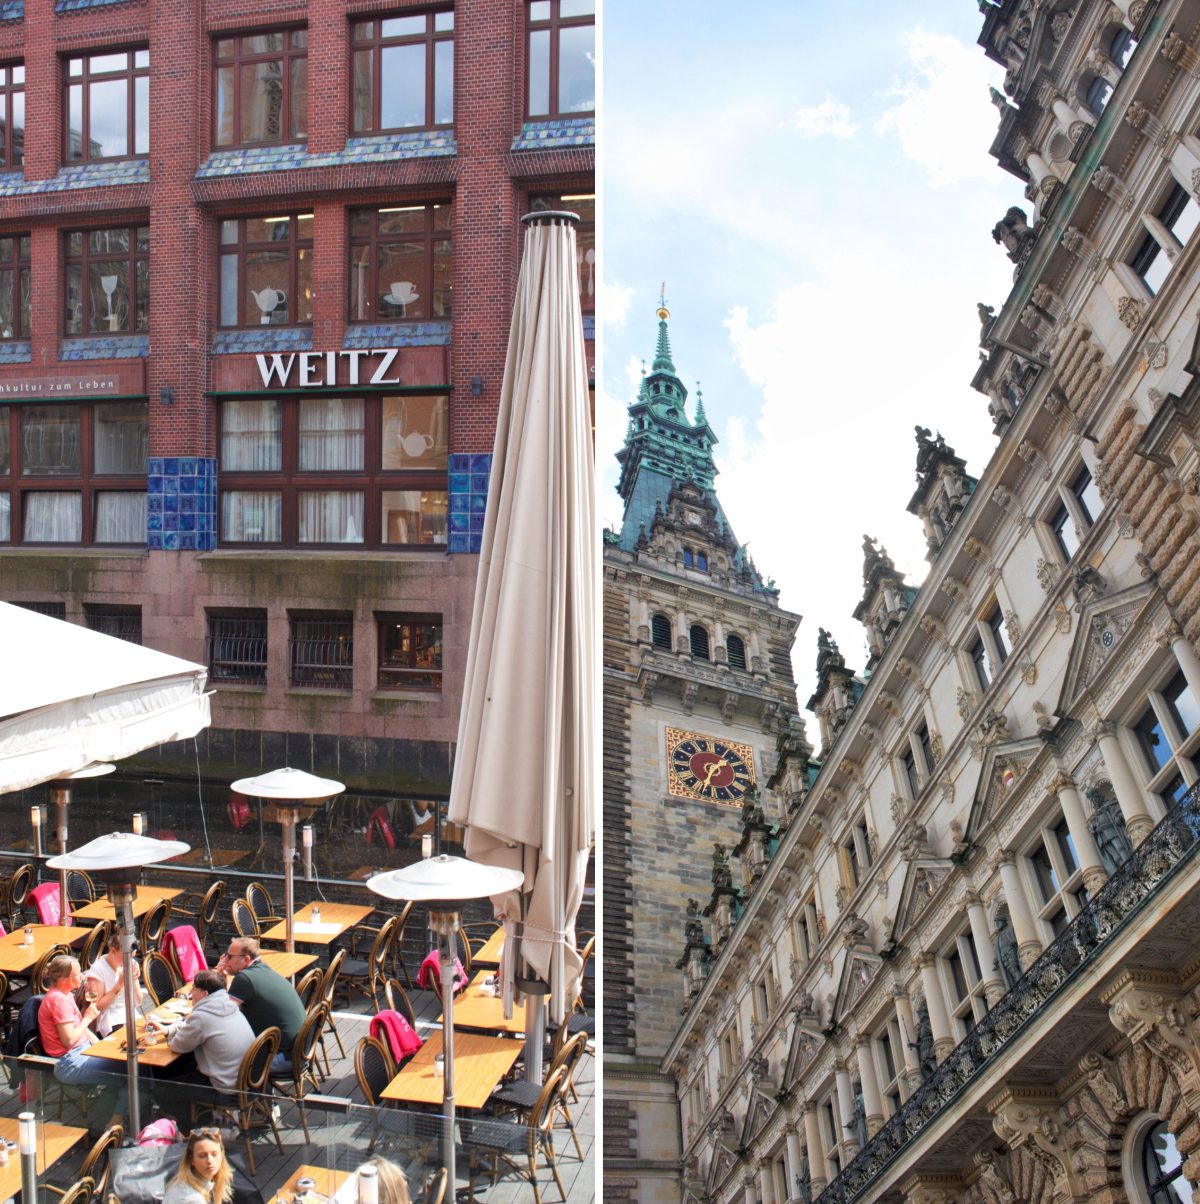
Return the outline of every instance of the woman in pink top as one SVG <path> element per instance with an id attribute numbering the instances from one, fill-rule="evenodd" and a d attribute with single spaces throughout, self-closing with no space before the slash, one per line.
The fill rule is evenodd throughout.
<path id="1" fill-rule="evenodd" d="M 89 1108 L 89 1114 L 98 1117 L 113 1113 L 116 1120 L 120 1121 L 127 1093 L 124 1074 L 107 1069 L 104 1059 L 87 1056 L 84 1050 L 97 1039 L 88 1027 L 98 1014 L 94 1001 L 81 1013 L 73 995 L 82 982 L 81 964 L 73 957 L 63 955 L 51 959 L 46 972 L 47 991 L 38 1012 L 38 1023 L 42 1046 L 47 1055 L 57 1059 L 54 1075 L 62 1083 L 102 1087 L 95 1104 L 95 1113 Z"/>

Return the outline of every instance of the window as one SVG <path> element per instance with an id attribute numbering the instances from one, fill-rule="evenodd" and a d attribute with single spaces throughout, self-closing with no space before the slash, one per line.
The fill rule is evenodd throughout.
<path id="1" fill-rule="evenodd" d="M 1040 833 L 1039 841 L 1027 855 L 1038 891 L 1033 897 L 1040 918 L 1058 935 L 1078 912 L 1087 898 L 1087 893 L 1083 886 L 1081 868 L 1066 821 L 1060 817 Z"/>
<path id="2" fill-rule="evenodd" d="M 25 70 L 23 64 L 18 63 L 0 68 L 0 170 L 19 170 L 23 167 L 25 126 Z"/>
<path id="3" fill-rule="evenodd" d="M 935 765 L 930 734 L 927 724 L 923 724 L 913 733 L 913 739 L 919 754 L 919 762 L 923 777 L 933 774 Z"/>
<path id="4" fill-rule="evenodd" d="M 982 638 L 977 636 L 968 649 L 968 655 L 972 663 L 974 673 L 981 689 L 986 692 L 990 684 L 990 677 L 987 669 L 985 647 Z"/>
<path id="5" fill-rule="evenodd" d="M 220 326 L 227 327 L 302 324 L 310 324 L 312 319 L 312 214 L 293 214 L 273 217 L 225 219 L 220 224 Z"/>
<path id="6" fill-rule="evenodd" d="M 267 677 L 268 630 L 266 610 L 241 610 L 215 611 L 207 612 L 208 634 L 208 663 L 212 680 L 216 682 L 250 684 L 265 684 Z"/>
<path id="7" fill-rule="evenodd" d="M 1146 1133 L 1141 1143 L 1140 1160 L 1141 1185 L 1149 1204 L 1179 1204 L 1194 1198 L 1197 1187 L 1183 1176 L 1183 1161 L 1175 1138 L 1164 1121 L 1157 1120 Z"/>
<path id="8" fill-rule="evenodd" d="M 86 624 L 90 629 L 136 644 L 142 644 L 142 615 L 140 606 L 121 606 L 97 604 L 84 604 L 83 610 Z"/>
<path id="9" fill-rule="evenodd" d="M 145 544 L 147 523 L 146 478 L 148 440 L 147 403 L 136 401 L 92 404 L 51 404 L 8 407 L 0 411 L 0 540 L 24 544 Z"/>
<path id="10" fill-rule="evenodd" d="M 820 1152 L 823 1156 L 827 1168 L 829 1181 L 837 1177 L 841 1170 L 841 1159 L 839 1151 L 838 1136 L 839 1128 L 837 1104 L 832 1096 L 828 1096 L 818 1104 L 817 1115 L 822 1148 Z"/>
<path id="11" fill-rule="evenodd" d="M 741 637 L 736 634 L 729 634 L 726 640 L 726 648 L 728 664 L 732 668 L 744 671 L 747 667 L 745 644 Z"/>
<path id="12" fill-rule="evenodd" d="M 350 222 L 349 321 L 379 322 L 450 317 L 451 311 L 452 275 L 451 233 L 453 208 L 449 203 L 353 211 Z"/>
<path id="13" fill-rule="evenodd" d="M 529 118 L 552 118 L 570 114 L 595 112 L 595 0 L 528 0 L 528 97 L 527 110 Z"/>
<path id="14" fill-rule="evenodd" d="M 1112 94 L 1112 86 L 1107 79 L 1098 75 L 1091 82 L 1086 93 L 1086 107 L 1093 116 L 1098 117 L 1102 114 Z"/>
<path id="15" fill-rule="evenodd" d="M 893 1018 L 888 1020 L 875 1042 L 877 1075 L 887 1116 L 893 1115 L 899 1110 L 907 1096 L 907 1083 L 903 1053 L 904 1046 L 897 1019 Z"/>
<path id="16" fill-rule="evenodd" d="M 67 162 L 146 156 L 149 149 L 149 49 L 138 49 L 70 58 L 67 63 L 66 107 L 67 113 L 65 158 Z"/>
<path id="17" fill-rule="evenodd" d="M 1011 644 L 1005 629 L 1003 615 L 1000 607 L 997 603 L 989 613 L 985 623 L 990 642 L 989 652 L 992 671 L 990 676 L 994 678 L 999 669 L 1008 658 L 1011 651 Z"/>
<path id="18" fill-rule="evenodd" d="M 377 619 L 379 641 L 377 686 L 382 689 L 396 688 L 440 691 L 442 683 L 442 617 L 437 615 L 378 614 Z"/>
<path id="19" fill-rule="evenodd" d="M 849 835 L 842 845 L 842 864 L 847 885 L 854 889 L 861 884 L 865 871 L 872 863 L 871 839 L 865 819 L 860 819 L 852 828 Z"/>
<path id="20" fill-rule="evenodd" d="M 323 612 L 290 612 L 289 616 L 290 634 L 289 647 L 290 681 L 293 686 L 332 689 L 348 689 L 352 686 L 353 628 L 351 615 Z"/>
<path id="21" fill-rule="evenodd" d="M 66 310 L 65 333 L 69 335 L 125 333 L 148 330 L 149 290 L 149 225 L 126 228 L 70 231 L 66 235 Z"/>
<path id="22" fill-rule="evenodd" d="M 353 67 L 353 130 L 358 133 L 452 126 L 454 118 L 454 12 L 450 10 L 354 22 L 351 31 Z"/>
<path id="23" fill-rule="evenodd" d="M 1134 735 L 1141 749 L 1150 776 L 1149 789 L 1166 800 L 1178 800 L 1197 779 L 1195 762 L 1200 743 L 1200 710 L 1182 672 L 1178 672 L 1161 689 L 1150 693 L 1145 710 L 1133 725 Z"/>
<path id="24" fill-rule="evenodd" d="M 266 145 L 305 141 L 307 134 L 307 32 L 301 29 L 272 31 L 217 39 L 214 48 L 214 124 L 213 145 L 219 147 Z"/>
<path id="25" fill-rule="evenodd" d="M 31 330 L 30 313 L 30 238 L 27 234 L 0 238 L 0 339 L 29 339 Z"/>
<path id="26" fill-rule="evenodd" d="M 220 537 L 227 543 L 391 547 L 444 547 L 447 537 L 447 461 L 448 397 L 433 395 L 372 396 L 364 397 L 279 397 L 224 401 L 220 407 Z"/>
<path id="27" fill-rule="evenodd" d="M 943 958 L 943 980 L 946 986 L 952 1014 L 961 1026 L 961 1035 L 965 1036 L 986 1013 L 987 1005 L 983 985 L 983 975 L 972 933 L 968 929 L 959 933 L 954 942 Z"/>
<path id="28" fill-rule="evenodd" d="M 904 781 L 907 786 L 910 798 L 914 800 L 919 797 L 921 790 L 921 783 L 918 773 L 915 757 L 911 749 L 906 749 L 899 760 Z"/>
<path id="29" fill-rule="evenodd" d="M 697 659 L 708 660 L 710 656 L 708 633 L 703 626 L 696 624 L 691 627 L 689 635 L 691 656 Z"/>
<path id="30" fill-rule="evenodd" d="M 651 640 L 653 647 L 669 651 L 672 647 L 671 628 L 670 620 L 665 614 L 657 613 L 651 618 Z"/>
<path id="31" fill-rule="evenodd" d="M 1065 560 L 1070 561 L 1079 547 L 1079 539 L 1071 516 L 1064 502 L 1060 502 L 1058 506 L 1050 517 L 1049 524 L 1057 545 Z"/>
<path id="32" fill-rule="evenodd" d="M 594 194 L 564 194 L 544 195 L 533 198 L 530 205 L 530 211 L 547 210 L 573 211 L 579 218 L 576 236 L 577 261 L 580 289 L 580 305 L 583 313 L 593 313 L 595 309 L 597 251 L 596 246 L 596 207 Z M 707 557 L 703 557 L 705 562 L 699 566 L 707 572 Z"/>
<path id="33" fill-rule="evenodd" d="M 1143 221 L 1148 231 L 1138 246 L 1130 262 L 1133 271 L 1141 278 L 1152 295 L 1159 291 L 1179 250 L 1186 244 L 1200 222 L 1200 206 L 1180 185 L 1175 184 L 1158 210 L 1152 215 L 1143 215 Z"/>
<path id="34" fill-rule="evenodd" d="M 66 620 L 66 607 L 64 602 L 56 602 L 16 601 L 11 604 L 26 610 L 61 620 Z"/>

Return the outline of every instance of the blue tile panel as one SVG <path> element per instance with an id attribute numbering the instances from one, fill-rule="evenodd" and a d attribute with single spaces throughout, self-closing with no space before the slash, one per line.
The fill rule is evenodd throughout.
<path id="1" fill-rule="evenodd" d="M 48 179 L 28 180 L 20 172 L 0 174 L 0 196 L 11 196 L 61 192 L 79 188 L 100 187 L 135 184 L 147 184 L 151 181 L 148 161 L 141 159 L 75 165 L 61 168 L 55 176 Z"/>
<path id="2" fill-rule="evenodd" d="M 0 343 L 0 363 L 24 363 L 31 362 L 31 343 L 27 341 L 6 341 Z"/>
<path id="3" fill-rule="evenodd" d="M 60 342 L 59 359 L 65 361 L 104 359 L 147 358 L 151 349 L 149 334 L 121 336 L 65 339 Z"/>
<path id="4" fill-rule="evenodd" d="M 210 155 L 197 171 L 197 178 L 203 178 L 370 163 L 390 162 L 416 158 L 453 157 L 458 153 L 453 131 L 419 131 L 417 132 L 348 139 L 343 150 L 336 152 L 310 154 L 305 143 L 222 151 Z"/>
<path id="5" fill-rule="evenodd" d="M 594 146 L 596 139 L 595 120 L 594 116 L 571 119 L 561 119 L 526 122 L 510 148 L 514 151 L 524 151 L 563 147 Z"/>
<path id="6" fill-rule="evenodd" d="M 214 457 L 150 457 L 148 461 L 147 502 L 148 547 L 152 550 L 209 551 L 216 547 L 217 462 Z"/>
<path id="7" fill-rule="evenodd" d="M 0 0 L 0 22 L 8 21 L 23 20 L 24 12 L 24 0 Z"/>
<path id="8" fill-rule="evenodd" d="M 386 347 L 447 346 L 451 344 L 451 323 L 447 321 L 348 325 L 345 329 L 343 347 L 349 349 L 366 349 Z"/>
<path id="9" fill-rule="evenodd" d="M 307 351 L 312 349 L 312 327 L 286 327 L 269 325 L 237 330 L 221 330 L 214 334 L 211 349 L 212 354 L 243 354 L 298 350 Z"/>
<path id="10" fill-rule="evenodd" d="M 583 315 L 582 321 L 585 340 L 595 340 L 595 319 L 594 315 Z"/>
<path id="11" fill-rule="evenodd" d="M 109 6 L 116 4 L 129 2 L 126 0 L 56 0 L 55 11 L 61 13 L 93 8 Z"/>
<path id="12" fill-rule="evenodd" d="M 491 453 L 457 453 L 449 455 L 449 553 L 476 553 L 480 551 L 492 457 Z"/>

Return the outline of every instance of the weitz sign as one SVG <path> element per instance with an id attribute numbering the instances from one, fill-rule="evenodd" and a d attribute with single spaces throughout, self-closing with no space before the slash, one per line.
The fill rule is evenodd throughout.
<path id="1" fill-rule="evenodd" d="M 399 353 L 398 348 L 257 354 L 255 358 L 264 387 L 314 387 L 347 385 L 398 385 L 402 383 L 398 375 L 393 375 L 393 367 Z M 348 365 L 346 381 L 338 381 L 339 361 Z"/>

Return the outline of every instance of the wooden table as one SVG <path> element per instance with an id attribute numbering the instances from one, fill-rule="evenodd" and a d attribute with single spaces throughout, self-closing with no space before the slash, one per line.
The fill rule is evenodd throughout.
<path id="1" fill-rule="evenodd" d="M 459 1032 L 456 1026 L 454 1037 L 454 1085 L 456 1106 L 466 1108 L 481 1108 L 488 1102 L 494 1089 L 511 1069 L 524 1048 L 523 1042 L 510 1038 L 498 1038 L 470 1032 Z M 444 1077 L 435 1072 L 434 1059 L 443 1049 L 443 1035 L 440 1028 L 430 1033 L 422 1046 L 382 1091 L 381 1098 L 412 1104 L 442 1105 L 444 1093 Z"/>
<path id="2" fill-rule="evenodd" d="M 313 904 L 306 905 L 295 912 L 293 929 L 295 941 L 310 944 L 330 945 L 347 931 L 367 918 L 375 908 L 371 906 L 365 906 L 323 902 L 316 905 L 320 911 L 320 924 L 318 932 L 313 930 L 312 913 Z M 286 941 L 286 921 L 281 921 L 262 934 L 261 941 Z"/>
<path id="3" fill-rule="evenodd" d="M 214 868 L 223 868 L 232 865 L 245 858 L 249 854 L 244 850 L 222 849 L 214 848 L 210 851 L 196 846 L 188 852 L 169 859 L 168 863 L 184 865 L 196 865 Z M 211 860 L 208 853 L 211 852 Z"/>
<path id="4" fill-rule="evenodd" d="M 183 893 L 183 889 L 138 885 L 133 905 L 133 914 L 135 918 L 142 916 L 161 900 L 171 900 Z M 80 919 L 116 921 L 117 917 L 110 901 L 106 897 L 74 910 L 75 917 Z"/>
<path id="5" fill-rule="evenodd" d="M 0 969 L 6 973 L 25 973 L 51 948 L 61 944 L 70 945 L 86 937 L 88 929 L 71 926 L 31 925 L 35 942 L 31 945 L 24 945 L 23 929 L 18 928 L 0 939 Z"/>
<path id="6" fill-rule="evenodd" d="M 290 1204 L 296 1192 L 299 1179 L 310 1178 L 315 1181 L 314 1192 L 331 1199 L 348 1183 L 357 1178 L 352 1172 L 336 1170 L 305 1164 L 299 1167 L 276 1192 L 275 1199 L 284 1201 Z M 347 1198 L 356 1199 L 356 1184 L 352 1184 L 355 1194 Z"/>
<path id="7" fill-rule="evenodd" d="M 171 1050 L 161 1033 L 158 1043 L 150 1047 L 144 1044 L 146 1020 L 139 1014 L 136 1024 L 138 1047 L 137 1061 L 139 1066 L 160 1067 L 170 1066 L 182 1055 Z M 127 1025 L 114 1030 L 105 1038 L 87 1047 L 84 1054 L 126 1063 L 128 1053 L 124 1047 Z M 170 1014 L 172 1020 L 178 1019 L 178 1013 Z"/>
<path id="8" fill-rule="evenodd" d="M 79 1142 L 87 1136 L 87 1129 L 52 1123 L 40 1123 L 38 1127 L 38 1140 L 36 1152 L 36 1166 L 39 1176 L 39 1194 L 41 1194 L 40 1177 L 46 1170 L 66 1154 Z M 20 1155 L 14 1151 L 7 1167 L 0 1168 L 0 1196 L 7 1200 L 20 1194 L 22 1184 Z M 0 1117 L 0 1138 L 19 1143 L 19 1123 L 17 1119 Z"/>
<path id="9" fill-rule="evenodd" d="M 480 988 L 490 971 L 485 970 L 477 974 L 468 987 L 454 1000 L 453 1017 L 455 1029 L 464 1028 L 513 1034 L 525 1032 L 525 1006 L 514 1003 L 512 1019 L 504 1019 L 502 1002 L 498 994 L 493 997 L 482 994 Z M 439 1014 L 438 1023 L 443 1018 Z"/>
<path id="10" fill-rule="evenodd" d="M 472 955 L 472 965 L 494 968 L 498 968 L 505 941 L 505 931 L 503 925 L 499 925 L 478 952 Z"/>
<path id="11" fill-rule="evenodd" d="M 282 976 L 288 978 L 304 970 L 317 961 L 317 955 L 306 953 L 288 953 L 281 951 L 263 950 L 260 955 L 263 962 Z"/>

